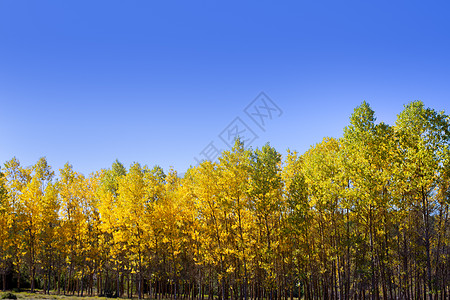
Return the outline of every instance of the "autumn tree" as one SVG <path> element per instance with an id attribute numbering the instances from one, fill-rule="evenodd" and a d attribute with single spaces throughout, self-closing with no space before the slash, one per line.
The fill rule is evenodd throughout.
<path id="1" fill-rule="evenodd" d="M 310 290 L 309 285 L 310 281 L 311 257 L 310 241 L 311 235 L 311 222 L 312 218 L 311 209 L 308 200 L 308 191 L 305 179 L 303 157 L 296 152 L 288 151 L 287 155 L 285 159 L 282 174 L 282 179 L 284 183 L 284 193 L 287 209 L 287 222 L 284 232 L 288 238 L 288 245 L 290 248 L 290 254 L 287 258 L 291 265 L 288 272 L 289 279 L 290 297 L 292 299 L 294 286 L 298 284 L 298 296 L 302 295 L 302 290 L 306 291 Z"/>
<path id="2" fill-rule="evenodd" d="M 117 159 L 110 167 L 84 176 L 67 163 L 60 171 L 57 180 L 44 157 L 29 167 L 23 167 L 16 158 L 7 161 L 0 173 L 0 271 L 4 289 L 16 278 L 15 288 L 27 287 L 65 293 L 125 297 L 186 299 L 207 300 L 292 299 L 391 299 L 447 299 L 450 292 L 450 232 L 449 228 L 450 180 L 450 117 L 415 101 L 405 106 L 393 126 L 376 122 L 375 113 L 365 101 L 355 109 L 341 139 L 325 138 L 303 154 L 289 151 L 284 157 L 268 144 L 254 151 L 237 138 L 233 147 L 221 153 L 217 162 L 206 161 L 189 169 L 182 178 L 173 168 L 166 173 L 158 166 L 151 168 L 134 162 L 127 170 Z"/>
<path id="3" fill-rule="evenodd" d="M 448 117 L 442 112 L 438 113 L 432 109 L 425 108 L 422 102 L 416 101 L 407 105 L 399 115 L 396 124 L 400 151 L 403 155 L 397 180 L 403 183 L 403 201 L 407 201 L 407 207 L 411 208 L 411 213 L 419 213 L 421 217 L 416 224 L 420 224 L 426 259 L 423 267 L 426 271 L 426 285 L 424 285 L 424 292 L 431 300 L 434 289 L 432 282 L 436 281 L 432 266 L 432 245 L 434 237 L 433 225 L 435 212 L 440 209 L 439 193 L 444 196 L 446 187 L 439 184 L 444 182 L 448 164 L 448 151 L 450 139 L 450 129 Z M 444 189 L 443 193 L 439 191 L 440 187 Z"/>
<path id="4" fill-rule="evenodd" d="M 0 271 L 2 275 L 2 290 L 5 291 L 6 289 L 6 273 L 8 269 L 10 255 L 8 241 L 9 243 L 9 225 L 10 211 L 8 197 L 5 185 L 5 178 L 4 174 L 0 171 L 0 228 L 3 228 L 0 232 Z"/>
<path id="5" fill-rule="evenodd" d="M 143 278 L 143 267 L 145 250 L 147 247 L 147 243 L 150 239 L 150 232 L 149 215 L 151 207 L 146 196 L 146 188 L 145 173 L 149 172 L 146 168 L 142 168 L 137 162 L 131 165 L 127 174 L 119 178 L 118 183 L 118 194 L 116 216 L 116 223 L 117 229 L 113 234 L 115 243 L 121 245 L 126 249 L 127 259 L 130 263 L 131 272 L 137 274 L 137 287 L 139 300 L 142 296 Z"/>
<path id="6" fill-rule="evenodd" d="M 256 149 L 253 153 L 251 159 L 251 172 L 249 192 L 250 200 L 250 206 L 255 218 L 257 229 L 253 238 L 257 241 L 255 250 L 257 263 L 256 269 L 257 275 L 263 281 L 264 287 L 268 290 L 269 298 L 273 298 L 273 293 L 279 274 L 276 269 L 277 255 L 280 248 L 281 225 L 284 209 L 282 194 L 281 167 L 281 155 L 272 147 L 267 144 L 260 149 Z"/>
<path id="7" fill-rule="evenodd" d="M 238 293 L 240 285 L 242 288 L 243 298 L 248 300 L 248 291 L 249 269 L 248 262 L 251 255 L 252 245 L 254 245 L 254 241 L 251 237 L 251 232 L 253 228 L 253 217 L 249 208 L 250 202 L 250 198 L 247 192 L 249 188 L 251 155 L 251 151 L 245 149 L 243 142 L 239 139 L 236 139 L 235 144 L 231 150 L 224 151 L 219 158 L 219 171 L 220 169 L 219 185 L 226 188 L 222 188 L 221 194 L 226 210 L 229 214 L 226 220 L 229 221 L 227 232 L 229 232 L 227 244 L 228 252 L 230 256 L 230 266 L 227 270 L 227 276 L 232 279 L 233 289 L 234 293 Z"/>

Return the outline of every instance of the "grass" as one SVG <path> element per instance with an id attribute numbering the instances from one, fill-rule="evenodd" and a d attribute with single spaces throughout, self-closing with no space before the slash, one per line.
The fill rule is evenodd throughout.
<path id="1" fill-rule="evenodd" d="M 18 292 L 20 293 L 12 292 L 12 293 L 17 296 L 17 299 L 40 299 L 65 300 L 63 299 L 70 300 L 80 299 L 87 300 L 103 300 L 110 299 L 105 297 L 101 297 L 93 296 L 95 297 L 86 296 L 80 297 L 76 296 L 64 295 L 45 294 L 41 291 L 38 291 L 34 293 L 24 292 Z M 0 299 L 1 299 L 3 295 L 7 293 L 8 292 L 0 292 Z"/>

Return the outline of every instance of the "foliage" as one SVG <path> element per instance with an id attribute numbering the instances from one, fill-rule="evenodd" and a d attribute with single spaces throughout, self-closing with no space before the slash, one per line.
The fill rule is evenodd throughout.
<path id="1" fill-rule="evenodd" d="M 8 293 L 3 294 L 1 298 L 2 299 L 17 299 L 17 296 L 15 294 L 11 293 L 8 292 Z"/>
<path id="2" fill-rule="evenodd" d="M 268 144 L 259 149 L 247 149 L 239 138 L 231 149 L 222 152 L 217 162 L 206 161 L 188 170 L 182 179 L 172 169 L 165 173 L 159 165 L 152 168 L 135 163 L 126 168 L 117 160 L 108 168 L 84 177 L 68 163 L 61 169 L 57 179 L 44 157 L 31 167 L 22 167 L 16 158 L 7 161 L 0 173 L 0 270 L 4 287 L 21 289 L 21 282 L 49 293 L 52 289 L 65 294 L 95 294 L 116 297 L 149 295 L 154 298 L 177 296 L 202 299 L 216 295 L 221 300 L 230 299 L 303 297 L 307 299 L 394 298 L 410 299 L 436 295 L 444 299 L 449 296 L 450 244 L 449 215 L 450 193 L 450 118 L 416 101 L 405 106 L 394 126 L 376 122 L 375 113 L 365 101 L 356 108 L 341 139 L 326 138 L 302 154 L 289 151 L 284 157 Z"/>

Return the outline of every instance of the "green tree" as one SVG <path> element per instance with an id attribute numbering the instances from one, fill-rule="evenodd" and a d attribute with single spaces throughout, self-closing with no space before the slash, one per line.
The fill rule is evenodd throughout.
<path id="1" fill-rule="evenodd" d="M 255 249 L 258 254 L 260 264 L 257 268 L 256 272 L 264 271 L 264 280 L 265 286 L 269 291 L 269 297 L 272 298 L 277 279 L 277 273 L 276 266 L 277 256 L 280 246 L 281 227 L 284 210 L 284 206 L 282 194 L 281 167 L 281 155 L 270 145 L 266 144 L 261 150 L 257 149 L 253 152 L 251 159 L 251 169 L 249 193 L 250 197 L 250 206 L 255 218 L 257 229 L 257 235 L 253 237 L 257 242 L 257 249 Z"/>
<path id="2" fill-rule="evenodd" d="M 413 209 L 418 208 L 421 215 L 420 223 L 423 229 L 423 239 L 426 257 L 426 284 L 424 288 L 425 293 L 432 299 L 434 275 L 432 268 L 432 257 L 433 221 L 433 215 L 439 206 L 438 195 L 439 185 L 446 173 L 448 149 L 450 140 L 449 125 L 448 118 L 443 112 L 439 113 L 429 108 L 425 108 L 422 102 L 415 101 L 405 106 L 404 110 L 398 115 L 396 126 L 400 150 L 403 155 L 397 180 L 404 183 L 403 188 L 404 201 L 408 201 L 407 206 Z"/>

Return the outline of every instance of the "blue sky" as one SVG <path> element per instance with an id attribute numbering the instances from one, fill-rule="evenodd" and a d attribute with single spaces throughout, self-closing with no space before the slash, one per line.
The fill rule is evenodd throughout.
<path id="1" fill-rule="evenodd" d="M 151 166 L 159 163 L 166 171 L 171 165 L 182 173 L 200 157 L 200 153 L 211 141 L 219 148 L 227 148 L 218 136 L 237 116 L 258 136 L 251 147 L 259 147 L 268 142 L 284 155 L 287 148 L 303 152 L 326 136 L 340 137 L 354 108 L 364 100 L 368 101 L 376 113 L 378 120 L 392 124 L 405 103 L 418 99 L 434 109 L 450 112 L 450 22 L 447 3 L 434 1 L 155 1 L 19 1 L 0 0 L 0 159 L 2 163 L 15 156 L 25 165 L 31 165 L 44 155 L 56 171 L 69 161 L 75 169 L 85 174 L 109 166 L 117 158 L 127 166 L 134 161 Z M 264 132 L 245 114 L 244 110 L 263 90 L 282 111 L 282 115 L 267 121 Z"/>

